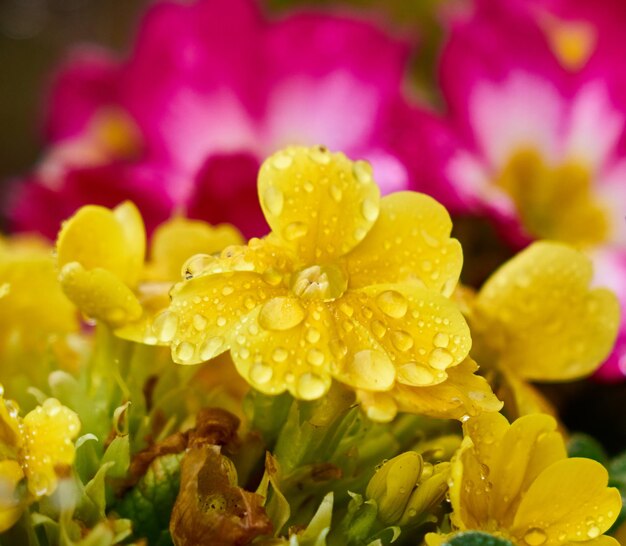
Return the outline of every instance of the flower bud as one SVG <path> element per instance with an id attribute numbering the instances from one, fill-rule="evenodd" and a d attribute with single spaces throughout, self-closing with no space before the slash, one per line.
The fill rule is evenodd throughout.
<path id="1" fill-rule="evenodd" d="M 445 495 L 448 488 L 447 482 L 449 475 L 449 463 L 441 463 L 432 467 L 432 473 L 420 482 L 415 490 L 411 494 L 407 502 L 403 513 L 397 525 L 403 526 L 410 525 L 421 521 L 424 514 L 441 502 Z"/>
<path id="2" fill-rule="evenodd" d="M 399 455 L 388 461 L 374 474 L 367 487 L 366 492 L 367 497 L 376 501 L 378 508 L 378 517 L 384 524 L 393 524 L 402 516 L 407 502 L 421 474 L 423 465 L 422 458 L 419 454 L 413 451 L 409 451 Z"/>

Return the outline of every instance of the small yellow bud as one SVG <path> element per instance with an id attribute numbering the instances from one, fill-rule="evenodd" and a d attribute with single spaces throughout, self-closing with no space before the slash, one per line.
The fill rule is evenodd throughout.
<path id="1" fill-rule="evenodd" d="M 411 494 L 422 472 L 423 465 L 422 456 L 412 450 L 401 454 L 386 462 L 374 475 L 367 486 L 366 495 L 369 499 L 375 500 L 378 506 L 378 517 L 384 524 L 393 524 L 401 517 Z"/>
<path id="2" fill-rule="evenodd" d="M 447 482 L 449 473 L 449 463 L 441 463 L 432 467 L 432 474 L 424 480 L 421 480 L 417 487 L 411 494 L 404 511 L 398 523 L 399 526 L 409 525 L 414 522 L 430 509 L 439 504 L 445 495 L 448 488 Z"/>

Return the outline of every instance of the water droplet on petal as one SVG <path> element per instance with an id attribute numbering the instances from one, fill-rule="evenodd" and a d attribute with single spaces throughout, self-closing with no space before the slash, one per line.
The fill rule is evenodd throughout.
<path id="1" fill-rule="evenodd" d="M 323 146 L 318 146 L 309 150 L 308 154 L 311 159 L 318 164 L 325 165 L 329 164 L 331 160 L 331 156 L 327 149 Z"/>
<path id="2" fill-rule="evenodd" d="M 174 350 L 174 354 L 177 361 L 181 363 L 186 363 L 193 359 L 195 348 L 191 343 L 184 341 L 175 346 Z"/>
<path id="3" fill-rule="evenodd" d="M 374 320 L 371 324 L 371 329 L 374 334 L 378 339 L 382 339 L 385 335 L 387 331 L 386 327 L 385 326 L 382 322 L 378 320 Z"/>
<path id="4" fill-rule="evenodd" d="M 372 174 L 372 169 L 371 165 L 367 162 L 362 160 L 354 161 L 353 168 L 353 172 L 355 177 L 360 183 L 365 184 L 369 184 L 373 181 Z"/>
<path id="5" fill-rule="evenodd" d="M 547 539 L 547 535 L 542 529 L 536 528 L 531 528 L 524 536 L 524 541 L 530 546 L 540 546 L 545 543 Z"/>
<path id="6" fill-rule="evenodd" d="M 435 369 L 444 370 L 450 366 L 454 361 L 453 356 L 446 350 L 442 348 L 437 348 L 430 352 L 429 360 L 429 364 Z"/>
<path id="7" fill-rule="evenodd" d="M 414 341 L 411 335 L 406 332 L 401 330 L 391 331 L 391 340 L 394 347 L 400 351 L 404 352 L 409 350 L 414 346 Z"/>
<path id="8" fill-rule="evenodd" d="M 153 319 L 152 328 L 160 342 L 169 343 L 175 337 L 178 325 L 178 318 L 173 314 L 168 311 L 163 311 Z"/>
<path id="9" fill-rule="evenodd" d="M 182 266 L 182 275 L 187 281 L 203 273 L 211 265 L 215 263 L 217 257 L 207 254 L 197 254 L 190 257 Z"/>
<path id="10" fill-rule="evenodd" d="M 588 529 L 587 534 L 590 539 L 594 539 L 598 537 L 600 534 L 600 528 L 594 525 Z"/>
<path id="11" fill-rule="evenodd" d="M 433 341 L 433 345 L 436 347 L 440 348 L 444 348 L 448 347 L 449 343 L 449 337 L 447 334 L 443 333 L 438 333 L 434 336 Z"/>
<path id="12" fill-rule="evenodd" d="M 369 221 L 373 222 L 377 219 L 379 212 L 379 206 L 378 202 L 371 199 L 365 199 L 362 204 L 361 208 L 361 212 L 364 218 Z"/>
<path id="13" fill-rule="evenodd" d="M 207 320 L 205 317 L 200 314 L 195 314 L 192 319 L 192 323 L 195 329 L 199 331 L 203 331 L 206 328 L 207 324 Z"/>
<path id="14" fill-rule="evenodd" d="M 272 358 L 275 362 L 280 363 L 284 362 L 287 360 L 288 356 L 288 351 L 283 348 L 279 347 L 274 350 L 272 354 Z"/>
<path id="15" fill-rule="evenodd" d="M 308 228 L 306 224 L 302 222 L 293 222 L 288 224 L 283 231 L 283 235 L 287 241 L 294 241 L 301 238 L 307 234 Z"/>
<path id="16" fill-rule="evenodd" d="M 397 376 L 398 381 L 405 384 L 418 386 L 431 385 L 434 383 L 435 379 L 434 374 L 429 369 L 424 366 L 414 362 L 410 362 L 403 365 L 398 369 Z"/>
<path id="17" fill-rule="evenodd" d="M 253 364 L 250 370 L 249 375 L 250 380 L 254 383 L 258 385 L 263 385 L 267 383 L 272 379 L 273 375 L 273 371 L 271 367 L 264 364 L 260 362 Z"/>
<path id="18" fill-rule="evenodd" d="M 293 158 L 289 155 L 284 153 L 278 153 L 272 157 L 271 162 L 272 166 L 278 170 L 283 170 L 287 169 L 291 166 L 293 162 Z"/>
<path id="19" fill-rule="evenodd" d="M 379 391 L 387 390 L 393 386 L 396 372 L 393 364 L 387 355 L 379 351 L 371 350 L 363 350 L 355 353 L 347 369 L 350 378 L 350 382 L 353 386 L 370 390 Z"/>
<path id="20" fill-rule="evenodd" d="M 324 355 L 319 349 L 313 348 L 308 351 L 307 356 L 307 362 L 314 366 L 321 366 L 324 362 Z"/>
<path id="21" fill-rule="evenodd" d="M 280 215 L 283 209 L 284 203 L 284 197 L 282 191 L 276 187 L 270 186 L 264 191 L 263 196 L 263 203 L 265 207 L 272 215 L 276 216 Z"/>
<path id="22" fill-rule="evenodd" d="M 299 398 L 306 400 L 312 400 L 320 398 L 325 392 L 327 387 L 325 381 L 318 375 L 310 373 L 305 373 L 298 378 L 297 387 L 297 393 Z"/>
<path id="23" fill-rule="evenodd" d="M 354 232 L 354 236 L 355 240 L 359 242 L 363 240 L 367 234 L 367 230 L 363 228 L 356 228 Z"/>
<path id="24" fill-rule="evenodd" d="M 199 352 L 201 360 L 206 361 L 211 359 L 215 357 L 220 351 L 225 341 L 220 337 L 216 336 L 207 339 L 201 346 Z"/>
<path id="25" fill-rule="evenodd" d="M 266 302 L 261 309 L 259 316 L 259 324 L 264 328 L 268 330 L 287 330 L 296 326 L 304 320 L 305 316 L 305 311 L 295 298 L 277 297 Z"/>
<path id="26" fill-rule="evenodd" d="M 332 198 L 337 202 L 341 202 L 343 196 L 343 192 L 341 188 L 337 185 L 333 184 L 329 187 L 329 191 Z"/>
<path id="27" fill-rule="evenodd" d="M 306 340 L 310 343 L 316 343 L 320 340 L 321 336 L 320 331 L 314 328 L 309 328 L 306 333 Z"/>
<path id="28" fill-rule="evenodd" d="M 397 291 L 392 290 L 388 290 L 379 294 L 376 299 L 376 302 L 381 311 L 392 318 L 401 318 L 405 316 L 408 309 L 408 303 L 405 297 Z"/>

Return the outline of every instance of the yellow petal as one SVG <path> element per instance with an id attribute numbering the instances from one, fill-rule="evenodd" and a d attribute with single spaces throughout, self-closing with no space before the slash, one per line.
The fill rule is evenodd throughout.
<path id="1" fill-rule="evenodd" d="M 142 307 L 131 289 L 118 277 L 106 269 L 98 268 L 87 270 L 78 262 L 72 262 L 65 265 L 60 271 L 59 280 L 65 293 L 85 315 L 105 322 L 114 327 L 139 319 L 142 314 Z"/>
<path id="2" fill-rule="evenodd" d="M 24 426 L 25 448 L 28 454 L 28 463 L 25 470 L 28 481 L 28 488 L 34 496 L 50 495 L 56 488 L 57 482 L 57 469 L 71 465 L 75 457 L 75 448 L 72 440 L 78 435 L 80 428 L 80 422 L 78 416 L 73 411 L 62 405 L 55 399 L 47 399 L 43 404 L 27 414 L 23 420 Z"/>
<path id="3" fill-rule="evenodd" d="M 181 277 L 181 269 L 183 265 L 191 256 L 202 253 L 213 254 L 220 252 L 225 248 L 231 245 L 243 245 L 243 237 L 235 227 L 228 224 L 223 224 L 216 226 L 197 220 L 190 220 L 180 217 L 175 217 L 159 226 L 155 231 L 152 237 L 151 253 L 148 274 L 150 279 L 164 281 L 178 281 Z"/>
<path id="4" fill-rule="evenodd" d="M 502 390 L 502 396 L 508 415 L 513 415 L 516 417 L 537 413 L 543 413 L 558 418 L 557 411 L 548 399 L 538 390 L 535 387 L 508 370 L 504 370 L 503 374 L 504 382 Z"/>
<path id="5" fill-rule="evenodd" d="M 145 343 L 151 345 L 166 345 L 167 343 L 160 341 L 157 337 L 154 328 L 154 320 L 166 310 L 170 303 L 169 293 L 173 286 L 171 282 L 141 282 L 137 288 L 135 294 L 142 308 L 142 314 L 140 318 L 131 322 L 126 322 L 119 327 L 115 329 L 115 335 L 122 338 L 140 343 Z"/>
<path id="6" fill-rule="evenodd" d="M 129 286 L 134 286 L 138 280 L 142 270 L 145 252 L 145 231 L 141 217 L 135 206 L 129 202 L 125 202 L 112 211 L 104 207 L 90 205 L 83 207 L 71 218 L 64 223 L 57 240 L 57 259 L 60 267 L 73 262 L 79 262 L 86 271 L 97 268 L 105 269 Z"/>
<path id="7" fill-rule="evenodd" d="M 545 545 L 554 545 L 595 539 L 608 530 L 616 519 L 621 508 L 621 498 L 617 489 L 607 487 L 608 479 L 608 471 L 599 463 L 590 459 L 574 458 L 558 461 L 543 470 L 534 481 L 519 505 L 511 532 L 522 540 L 531 533 L 543 536 Z"/>
<path id="8" fill-rule="evenodd" d="M 51 248 L 47 247 L 23 249 L 18 244 L 9 244 L 0 255 L 0 333 L 0 339 L 18 336 L 22 339 L 33 340 L 52 334 L 65 334 L 76 330 L 78 326 L 76 309 L 64 294 L 59 284 Z"/>
<path id="9" fill-rule="evenodd" d="M 4 446 L 4 449 L 11 450 L 17 452 L 21 447 L 21 441 L 22 443 L 18 413 L 19 409 L 13 400 L 6 400 L 0 396 L 0 444 Z M 0 387 L 0 391 L 4 391 Z"/>
<path id="10" fill-rule="evenodd" d="M 489 509 L 489 514 L 503 525 L 510 525 L 521 496 L 525 490 L 541 471 L 553 463 L 567 456 L 563 440 L 556 430 L 557 424 L 553 417 L 541 414 L 534 414 L 518 418 L 506 431 L 495 448 L 495 453 L 489 467 L 489 476 L 493 485 Z"/>
<path id="11" fill-rule="evenodd" d="M 372 177 L 371 167 L 364 161 L 352 162 L 341 153 L 332 153 L 321 147 L 306 148 L 300 147 L 290 147 L 276 153 L 264 162 L 259 173 L 258 191 L 263 212 L 275 236 L 279 236 L 284 245 L 295 250 L 305 263 L 325 263 L 348 252 L 363 240 L 378 216 L 379 210 L 379 190 Z"/>
<path id="12" fill-rule="evenodd" d="M 160 342 L 171 343 L 173 360 L 181 364 L 196 364 L 213 358 L 229 348 L 236 328 L 241 320 L 262 304 L 273 298 L 286 295 L 287 291 L 284 286 L 274 286 L 266 281 L 263 276 L 253 272 L 240 271 L 200 275 L 177 285 L 171 290 L 172 301 L 168 310 L 153 320 L 153 335 Z"/>
<path id="13" fill-rule="evenodd" d="M 496 412 L 502 407 L 502 403 L 497 398 L 484 378 L 475 374 L 478 366 L 468 357 L 465 361 L 447 370 L 447 379 L 442 383 L 436 385 L 421 387 L 415 387 L 398 383 L 390 394 L 394 397 L 401 411 L 421 414 L 443 419 L 459 419 L 478 415 L 484 412 Z"/>
<path id="14" fill-rule="evenodd" d="M 447 378 L 446 370 L 461 362 L 469 351 L 471 340 L 468 327 L 456 306 L 445 297 L 412 284 L 375 285 L 358 291 L 349 291 L 332 305 L 337 331 L 341 341 L 347 350 L 347 358 L 338 364 L 335 375 L 340 381 L 359 388 L 372 391 L 383 391 L 391 389 L 395 380 L 409 385 L 422 386 L 440 383 Z"/>
<path id="15" fill-rule="evenodd" d="M 412 281 L 426 288 L 440 292 L 447 296 L 451 295 L 459 278 L 463 261 L 461 246 L 457 240 L 450 238 L 452 223 L 449 215 L 445 208 L 429 196 L 413 192 L 398 192 L 382 198 L 380 216 L 364 240 L 345 257 L 352 287 L 361 287 L 381 283 L 390 283 Z"/>
<path id="16" fill-rule="evenodd" d="M 606 289 L 589 289 L 592 273 L 591 262 L 581 253 L 563 244 L 539 241 L 520 253 L 497 271 L 485 284 L 477 297 L 473 323 L 475 335 L 480 338 L 476 344 L 482 344 L 499 353 L 499 363 L 524 378 L 534 380 L 567 380 L 584 376 L 592 372 L 604 359 L 612 347 L 619 323 L 619 307 L 616 297 Z"/>
<path id="17" fill-rule="evenodd" d="M 24 506 L 16 496 L 16 489 L 19 482 L 23 479 L 24 475 L 21 467 L 15 460 L 4 460 L 0 462 L 0 533 L 4 532 L 13 526 L 21 516 Z"/>
<path id="18" fill-rule="evenodd" d="M 306 400 L 313 400 L 321 397 L 329 390 L 331 383 L 330 369 L 335 357 L 332 351 L 334 338 L 331 318 L 324 304 L 315 302 L 305 308 L 295 298 L 280 297 L 271 299 L 241 321 L 232 337 L 231 355 L 239 372 L 255 388 L 267 394 L 277 394 L 288 389 L 294 397 Z"/>

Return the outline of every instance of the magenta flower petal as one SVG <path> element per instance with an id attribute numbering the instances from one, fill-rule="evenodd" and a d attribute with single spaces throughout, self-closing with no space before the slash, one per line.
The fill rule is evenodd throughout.
<path id="1" fill-rule="evenodd" d="M 301 13 L 273 20 L 265 19 L 255 0 L 197 0 L 189 3 L 160 1 L 148 10 L 129 58 L 116 63 L 96 56 L 92 66 L 88 58 L 60 76 L 53 95 L 64 99 L 53 102 L 55 134 L 64 137 L 62 145 L 52 145 L 36 174 L 17 191 L 11 216 L 15 228 L 37 230 L 45 226 L 23 201 L 54 190 L 64 195 L 64 211 L 85 203 L 103 201 L 109 176 L 112 196 L 136 199 L 145 217 L 154 212 L 160 219 L 165 205 L 211 221 L 231 221 L 251 235 L 264 232 L 256 201 L 256 172 L 251 166 L 285 144 L 322 144 L 371 161 L 383 192 L 409 188 L 418 177 L 414 148 L 409 150 L 407 141 L 418 143 L 429 138 L 416 121 L 420 115 L 403 94 L 403 79 L 412 45 L 375 24 L 344 15 Z M 74 177 L 97 178 L 96 184 L 75 184 Z M 158 164 L 159 174 L 142 179 L 144 171 L 152 172 Z M 39 192 L 26 189 L 32 183 L 46 186 Z M 46 217 L 45 232 L 50 233 L 54 219 Z M 139 187 L 153 194 L 149 199 L 139 195 Z M 70 118 L 61 124 L 63 112 Z"/>
<path id="2" fill-rule="evenodd" d="M 53 78 L 52 84 L 46 107 L 46 116 L 44 122 L 44 133 L 49 142 L 55 142 L 75 136 L 86 130 L 95 113 L 117 103 L 119 95 L 119 63 L 108 51 L 92 46 L 86 46 L 75 50 L 68 57 Z"/>

